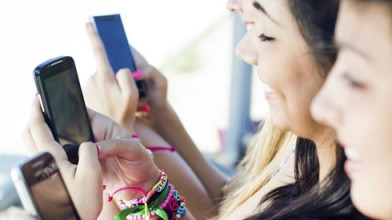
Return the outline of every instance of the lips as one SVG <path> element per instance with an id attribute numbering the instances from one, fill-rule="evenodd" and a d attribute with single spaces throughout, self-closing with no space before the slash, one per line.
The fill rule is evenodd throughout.
<path id="1" fill-rule="evenodd" d="M 361 159 L 358 153 L 352 148 L 348 147 L 344 147 L 345 154 L 347 158 L 347 159 L 344 165 L 344 169 L 346 173 L 350 176 L 351 176 L 355 173 L 361 171 L 363 168 L 363 163 L 360 161 Z"/>
<path id="2" fill-rule="evenodd" d="M 270 100 L 274 98 L 275 98 L 276 94 L 267 84 L 264 84 L 265 94 L 265 96 L 266 100 Z"/>

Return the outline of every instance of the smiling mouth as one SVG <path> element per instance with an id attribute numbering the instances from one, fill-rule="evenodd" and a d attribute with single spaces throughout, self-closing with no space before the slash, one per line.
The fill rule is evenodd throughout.
<path id="1" fill-rule="evenodd" d="M 346 146 L 345 148 L 344 146 L 344 151 L 347 158 L 347 159 L 344 164 L 344 169 L 347 174 L 347 175 L 351 177 L 352 175 L 353 174 L 362 170 L 363 170 L 363 163 L 359 160 L 361 160 L 360 156 L 356 151 L 351 148 Z"/>

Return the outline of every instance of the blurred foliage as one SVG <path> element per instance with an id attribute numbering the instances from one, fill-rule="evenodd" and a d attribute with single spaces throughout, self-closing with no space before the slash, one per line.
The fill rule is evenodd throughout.
<path id="1" fill-rule="evenodd" d="M 163 72 L 168 73 L 184 74 L 191 73 L 200 68 L 201 64 L 201 62 L 200 55 L 198 51 L 197 44 L 191 44 L 182 49 L 178 53 L 171 57 L 167 59 L 166 63 L 164 64 L 162 68 Z"/>

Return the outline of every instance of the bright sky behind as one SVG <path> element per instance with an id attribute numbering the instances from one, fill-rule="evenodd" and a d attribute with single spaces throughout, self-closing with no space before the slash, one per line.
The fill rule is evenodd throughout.
<path id="1" fill-rule="evenodd" d="M 0 136 L 1 140 L 0 153 L 18 152 L 22 151 L 22 131 L 28 119 L 30 104 L 35 94 L 35 87 L 32 75 L 32 71 L 37 65 L 50 58 L 61 55 L 71 55 L 75 60 L 82 85 L 95 70 L 95 63 L 84 28 L 90 16 L 116 13 L 120 13 L 127 33 L 129 42 L 133 45 L 152 63 L 156 66 L 162 65 L 167 57 L 173 55 L 180 48 L 195 38 L 228 13 L 226 9 L 226 0 L 170 0 L 166 1 L 156 0 L 113 0 L 109 1 L 95 0 L 69 0 L 65 1 L 51 0 L 14 0 L 0 2 L 0 62 L 1 70 L 0 91 Z"/>

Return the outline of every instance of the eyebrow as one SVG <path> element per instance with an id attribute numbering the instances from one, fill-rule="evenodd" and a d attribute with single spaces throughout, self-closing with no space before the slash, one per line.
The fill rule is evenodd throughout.
<path id="1" fill-rule="evenodd" d="M 273 18 L 272 18 L 262 5 L 259 2 L 255 1 L 253 3 L 254 8 L 255 8 L 260 12 L 264 14 L 266 16 L 274 23 L 279 26 L 280 24 Z"/>
<path id="2" fill-rule="evenodd" d="M 335 38 L 335 44 L 338 50 L 345 49 L 346 49 L 355 53 L 361 57 L 367 60 L 369 60 L 371 59 L 369 55 L 365 52 L 355 47 L 350 43 L 345 41 L 337 41 Z"/>

